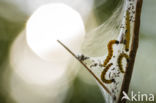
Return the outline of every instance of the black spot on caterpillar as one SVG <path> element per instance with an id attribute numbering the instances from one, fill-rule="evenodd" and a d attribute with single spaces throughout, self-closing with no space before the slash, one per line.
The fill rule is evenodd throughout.
<path id="1" fill-rule="evenodd" d="M 108 54 L 104 62 L 103 66 L 105 67 L 112 57 L 113 55 L 113 45 L 115 44 L 119 44 L 119 41 L 117 40 L 113 40 L 109 41 L 109 42 L 107 46 L 108 50 Z"/>
<path id="2" fill-rule="evenodd" d="M 115 82 L 115 80 L 113 79 L 109 79 L 111 80 L 106 79 L 105 76 L 107 72 L 113 64 L 114 63 L 109 63 L 111 64 L 108 64 L 102 72 L 101 75 L 101 79 L 104 83 L 109 84 L 113 82 Z"/>
<path id="3" fill-rule="evenodd" d="M 129 58 L 127 54 L 123 53 L 121 53 L 118 58 L 117 60 L 120 72 L 125 73 L 124 68 L 123 70 L 122 59 L 125 58 L 126 58 L 127 64 L 129 62 Z"/>

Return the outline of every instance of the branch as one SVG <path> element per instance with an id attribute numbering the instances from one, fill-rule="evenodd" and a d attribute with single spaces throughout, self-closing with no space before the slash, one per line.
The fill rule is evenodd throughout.
<path id="1" fill-rule="evenodd" d="M 122 102 L 121 99 L 123 96 L 122 91 L 123 93 L 123 91 L 128 94 L 129 87 L 132 75 L 134 64 L 137 51 L 139 42 L 139 36 L 140 20 L 141 12 L 142 4 L 143 0 L 137 0 L 136 9 L 135 20 L 134 25 L 134 29 L 133 33 L 132 42 L 131 48 L 129 56 L 129 63 L 127 63 L 126 70 L 123 81 L 120 93 L 119 98 L 117 103 L 126 103 L 126 102 L 125 98 Z"/>
<path id="2" fill-rule="evenodd" d="M 112 96 L 111 92 L 109 90 L 100 80 L 87 66 L 86 67 L 86 63 L 85 65 L 81 60 L 79 60 L 75 54 L 61 42 L 62 41 L 57 40 L 59 44 L 60 43 L 72 56 L 73 56 L 87 69 L 91 74 L 98 82 L 106 91 L 106 92 Z"/>

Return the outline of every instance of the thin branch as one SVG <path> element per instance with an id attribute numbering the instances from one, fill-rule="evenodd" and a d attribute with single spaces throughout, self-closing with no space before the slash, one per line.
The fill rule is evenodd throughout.
<path id="1" fill-rule="evenodd" d="M 86 66 L 86 64 L 85 64 L 77 58 L 77 57 L 68 47 L 64 45 L 61 41 L 57 40 L 59 44 L 60 43 L 71 55 L 72 53 L 72 57 L 73 56 L 86 68 L 91 74 L 100 84 L 106 91 L 106 92 L 112 96 L 111 92 L 109 90 L 100 80 L 101 79 L 97 79 L 99 78 Z"/>
<path id="2" fill-rule="evenodd" d="M 126 102 L 125 98 L 122 102 L 121 99 L 123 96 L 122 92 L 124 91 L 124 92 L 128 94 L 129 87 L 132 75 L 133 69 L 134 64 L 137 50 L 138 48 L 139 40 L 139 36 L 140 20 L 141 12 L 142 4 L 143 0 L 137 0 L 136 9 L 135 19 L 134 28 L 132 40 L 131 51 L 130 49 L 129 59 L 129 63 L 127 63 L 126 70 L 123 81 L 120 93 L 119 98 L 117 103 L 126 103 Z"/>

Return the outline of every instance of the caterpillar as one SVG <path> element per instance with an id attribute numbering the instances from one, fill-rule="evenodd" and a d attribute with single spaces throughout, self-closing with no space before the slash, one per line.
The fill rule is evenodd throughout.
<path id="1" fill-rule="evenodd" d="M 118 58 L 117 61 L 119 67 L 119 71 L 120 69 L 121 73 L 125 73 L 124 68 L 123 70 L 122 59 L 125 58 L 126 58 L 126 61 L 129 62 L 129 56 L 127 54 L 123 53 L 121 53 Z"/>
<path id="2" fill-rule="evenodd" d="M 104 83 L 109 84 L 115 81 L 114 79 L 107 80 L 105 77 L 106 74 L 109 69 L 113 64 L 114 63 L 109 63 L 111 64 L 108 64 L 102 72 L 101 75 L 101 79 Z"/>
<path id="3" fill-rule="evenodd" d="M 125 38 L 124 42 L 125 46 L 125 51 L 129 51 L 129 47 L 130 37 L 130 15 L 128 9 L 126 12 L 126 25 Z"/>
<path id="4" fill-rule="evenodd" d="M 113 45 L 115 44 L 119 44 L 119 41 L 117 40 L 110 40 L 107 46 L 108 50 L 108 54 L 104 62 L 103 66 L 105 67 L 112 57 L 113 55 Z"/>

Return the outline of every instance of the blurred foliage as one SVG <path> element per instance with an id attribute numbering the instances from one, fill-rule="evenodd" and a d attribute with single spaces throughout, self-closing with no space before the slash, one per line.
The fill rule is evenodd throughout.
<path id="1" fill-rule="evenodd" d="M 4 79 L 3 76 L 4 70 L 5 72 L 4 63 L 6 62 L 8 55 L 10 47 L 10 46 L 12 42 L 15 38 L 17 35 L 21 30 L 24 26 L 24 22 L 20 23 L 22 22 L 15 22 L 9 21 L 1 17 L 0 18 L 0 103 L 8 103 L 6 102 L 10 100 L 7 98 L 9 98 L 6 91 L 7 88 L 3 87 L 6 85 L 2 83 L 6 83 L 6 82 L 7 81 L 3 82 Z M 7 82 L 10 80 L 8 78 L 8 81 Z"/>
<path id="2" fill-rule="evenodd" d="M 94 10 L 94 14 L 95 14 L 97 18 L 95 19 L 97 19 L 97 23 L 100 25 L 101 24 L 110 17 L 119 5 L 121 4 L 122 0 L 107 0 L 103 3 L 101 5 L 97 5 L 99 1 L 100 0 L 95 0 L 94 3 L 95 1 L 94 6 L 95 6 Z"/>
<path id="3" fill-rule="evenodd" d="M 101 96 L 101 92 L 98 86 L 94 85 L 90 85 L 84 82 L 79 78 L 77 77 L 74 81 L 73 86 L 70 90 L 67 97 L 70 97 L 66 99 L 65 102 L 66 103 L 104 103 L 104 99 L 102 95 Z"/>

